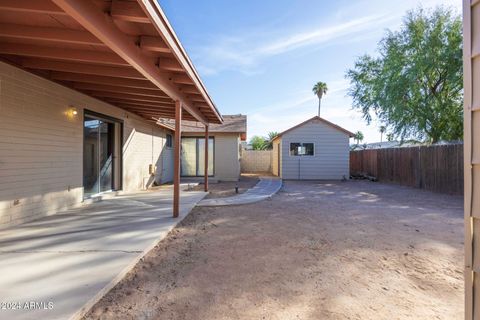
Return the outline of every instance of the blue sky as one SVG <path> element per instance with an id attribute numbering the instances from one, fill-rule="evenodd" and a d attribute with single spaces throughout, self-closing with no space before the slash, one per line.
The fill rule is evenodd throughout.
<path id="1" fill-rule="evenodd" d="M 346 71 L 352 67 L 356 57 L 366 53 L 375 54 L 378 41 L 382 38 L 386 29 L 397 30 L 406 11 L 421 5 L 426 8 L 444 5 L 461 12 L 461 0 L 408 0 L 396 1 L 374 0 L 359 1 L 283 0 L 242 1 L 224 0 L 158 0 L 201 76 L 218 108 L 224 114 L 246 114 L 248 118 L 248 139 L 255 135 L 265 135 L 271 131 L 282 131 L 317 114 L 318 100 L 310 90 L 317 81 L 327 82 L 329 90 L 322 100 L 321 116 L 353 132 L 359 130 L 364 133 L 366 143 L 379 141 L 378 123 L 366 124 L 358 111 L 352 110 L 350 98 L 345 95 L 349 84 L 344 76 Z"/>

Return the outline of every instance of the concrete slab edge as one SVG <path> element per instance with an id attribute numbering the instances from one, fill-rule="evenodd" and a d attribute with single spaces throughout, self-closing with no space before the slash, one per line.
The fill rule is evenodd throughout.
<path id="1" fill-rule="evenodd" d="M 229 206 L 236 206 L 249 204 L 258 202 L 262 201 L 266 199 L 271 199 L 273 195 L 275 195 L 283 186 L 283 181 L 273 192 L 267 195 L 256 196 L 254 199 L 246 200 L 243 201 L 238 203 L 222 203 L 206 202 L 209 200 L 220 200 L 223 198 L 213 199 L 208 199 L 202 203 L 202 201 L 199 201 L 196 205 L 196 206 L 203 207 L 208 207 Z"/>
<path id="2" fill-rule="evenodd" d="M 196 205 L 196 204 L 184 215 L 179 217 L 177 221 L 164 232 L 156 239 L 145 249 L 139 254 L 116 276 L 93 297 L 88 301 L 76 312 L 68 320 L 79 320 L 83 318 L 92 308 L 95 304 L 99 301 L 112 289 L 125 277 L 127 273 L 131 271 L 140 260 L 157 245 L 181 222 L 187 217 Z M 201 201 L 208 193 L 204 193 L 203 197 L 198 201 Z"/>

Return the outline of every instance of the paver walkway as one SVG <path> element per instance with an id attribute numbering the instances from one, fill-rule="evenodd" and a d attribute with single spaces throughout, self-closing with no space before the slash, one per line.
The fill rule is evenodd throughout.
<path id="1" fill-rule="evenodd" d="M 0 231 L 0 302 L 11 302 L 24 310 L 0 310 L 0 319 L 71 319 L 79 316 L 119 281 L 142 256 L 167 235 L 169 231 L 187 215 L 190 211 L 207 193 L 201 192 L 182 192 L 180 218 L 172 219 L 172 188 L 161 188 L 160 190 L 124 195 L 40 219 L 36 221 Z M 29 310 L 24 309 L 26 302 L 39 302 L 38 306 Z"/>
<path id="2" fill-rule="evenodd" d="M 239 205 L 252 203 L 260 201 L 269 198 L 273 195 L 279 191 L 282 185 L 282 180 L 278 178 L 265 177 L 261 177 L 259 181 L 256 186 L 246 191 L 245 193 L 229 197 L 221 198 L 208 199 L 204 199 L 197 204 L 197 206 L 220 206 Z"/>

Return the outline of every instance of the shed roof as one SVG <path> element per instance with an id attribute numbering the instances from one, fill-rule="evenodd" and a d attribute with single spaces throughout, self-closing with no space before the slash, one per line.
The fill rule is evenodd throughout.
<path id="1" fill-rule="evenodd" d="M 354 135 L 353 133 L 319 116 L 315 116 L 305 121 L 286 130 L 276 135 L 272 140 L 275 140 L 281 137 L 282 135 L 302 126 L 315 120 L 318 120 L 327 125 L 349 136 L 349 137 L 353 137 Z"/>

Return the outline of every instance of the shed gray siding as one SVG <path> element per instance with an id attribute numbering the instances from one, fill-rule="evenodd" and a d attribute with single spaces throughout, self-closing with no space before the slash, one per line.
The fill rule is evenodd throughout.
<path id="1" fill-rule="evenodd" d="M 281 174 L 283 179 L 298 179 L 305 180 L 328 179 L 339 180 L 349 176 L 349 137 L 346 133 L 342 132 L 319 120 L 313 120 L 284 134 L 281 138 L 282 143 L 281 152 Z M 290 148 L 290 143 L 314 143 L 314 156 L 290 156 L 289 152 Z"/>

